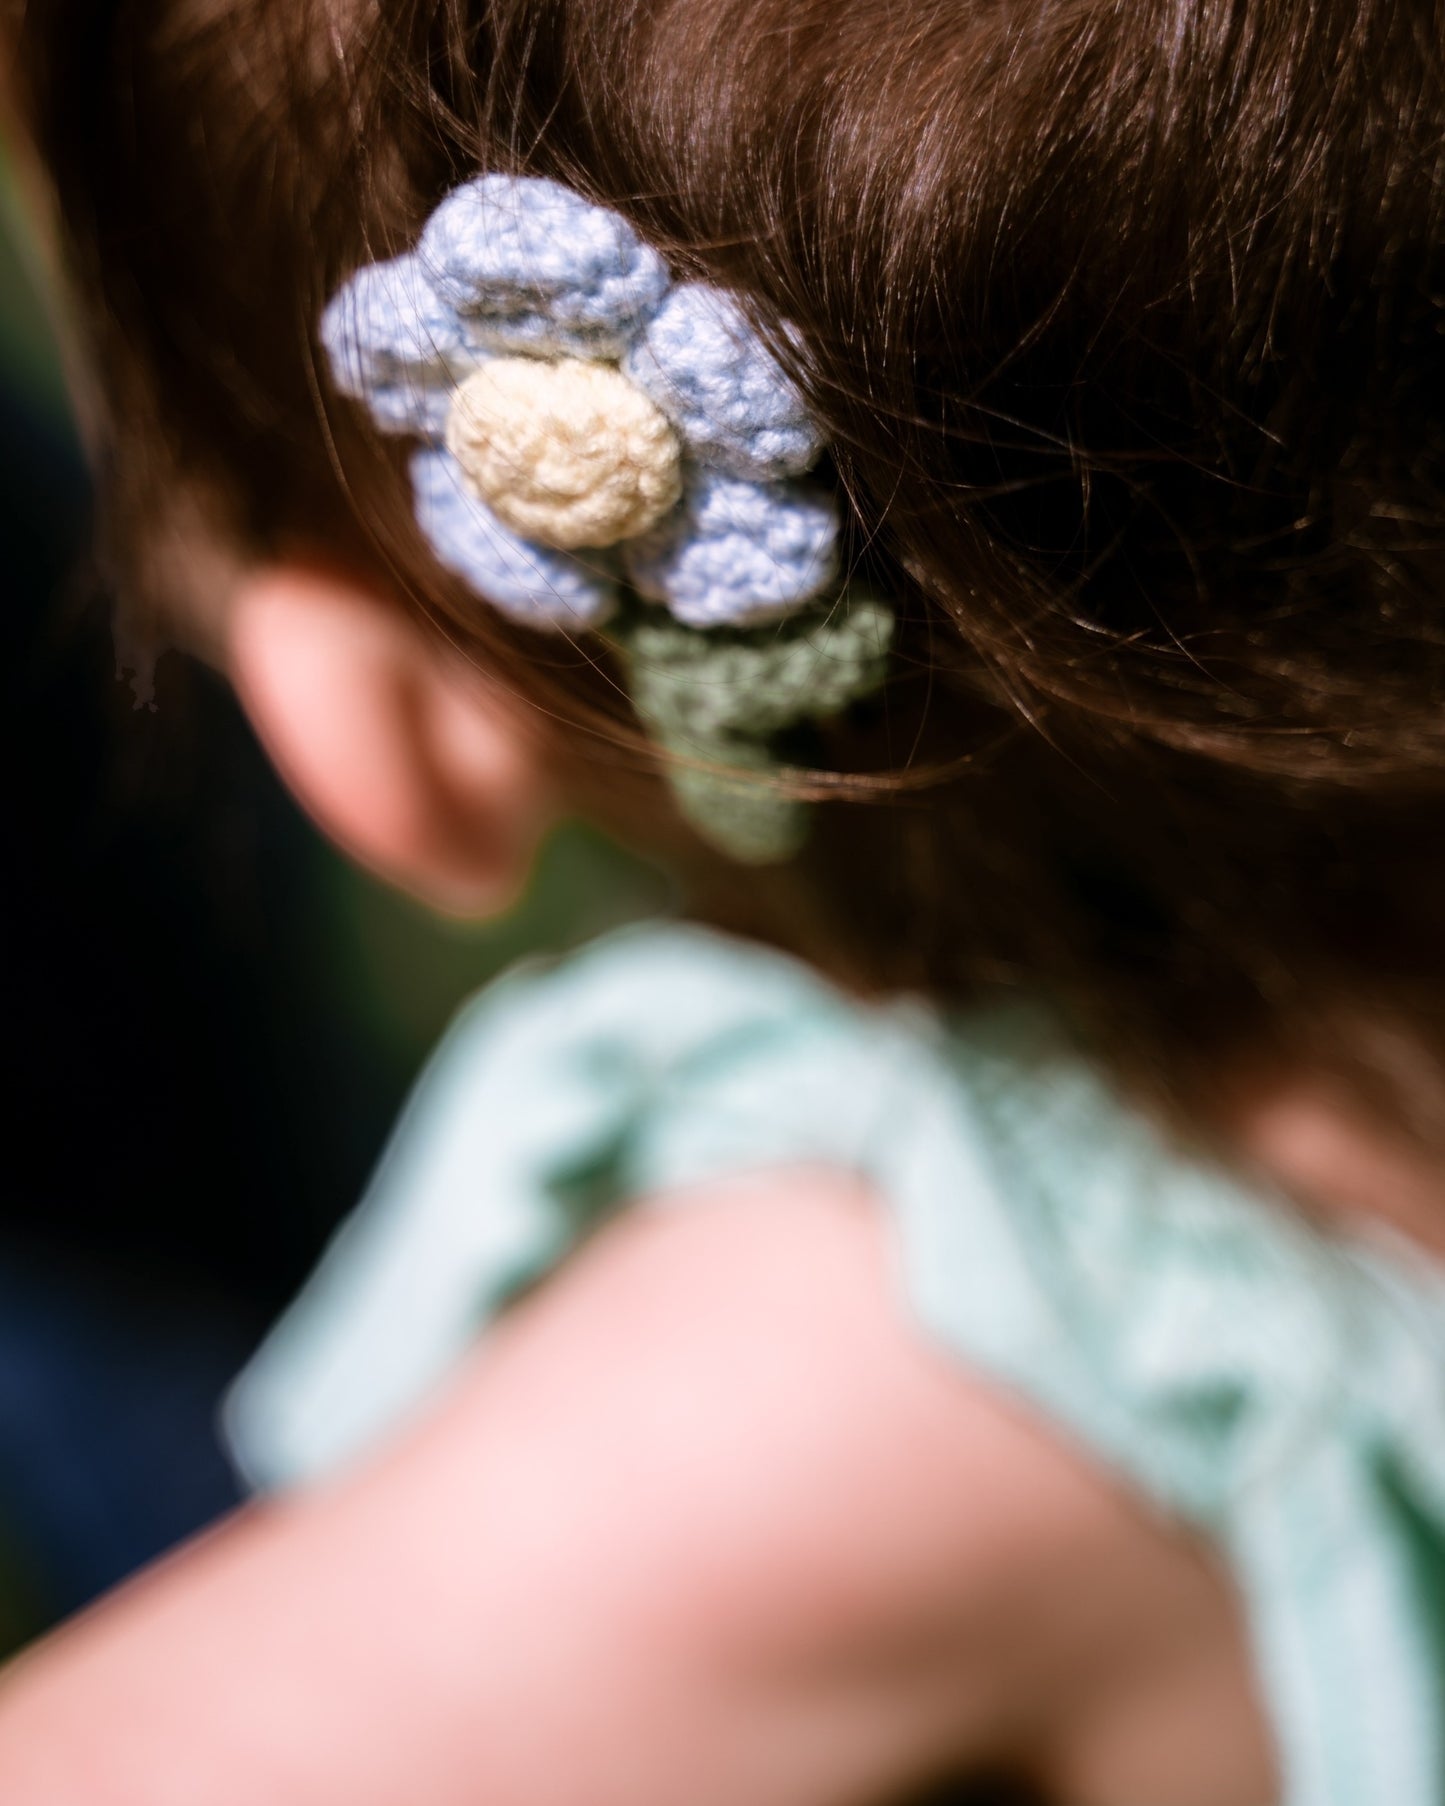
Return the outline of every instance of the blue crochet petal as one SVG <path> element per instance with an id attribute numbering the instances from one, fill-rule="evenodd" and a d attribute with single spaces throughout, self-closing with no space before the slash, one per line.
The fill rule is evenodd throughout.
<path id="1" fill-rule="evenodd" d="M 672 420 L 695 458 L 741 476 L 774 480 L 803 472 L 817 460 L 822 442 L 804 402 L 734 299 L 726 293 L 696 282 L 673 288 L 624 359 L 624 370 Z"/>
<path id="2" fill-rule="evenodd" d="M 587 553 L 586 563 L 574 555 L 524 540 L 505 527 L 469 486 L 456 460 L 446 450 L 424 449 L 414 453 L 410 463 L 417 519 L 440 562 L 467 582 L 483 599 L 514 619 L 533 627 L 579 630 L 601 625 L 614 610 L 618 596 L 615 569 L 605 553 Z"/>
<path id="3" fill-rule="evenodd" d="M 664 261 L 639 239 L 624 219 L 549 180 L 492 174 L 477 179 L 450 193 L 429 219 L 417 252 L 443 299 L 460 312 L 470 341 L 491 350 L 620 357 L 645 317 L 667 292 L 670 280 Z"/>
<path id="4" fill-rule="evenodd" d="M 414 255 L 360 268 L 329 303 L 321 318 L 320 335 L 336 384 L 345 393 L 367 404 L 378 425 L 388 431 L 441 436 L 452 391 L 481 358 L 481 353 L 468 348 L 456 312 L 441 298 Z"/>
<path id="5" fill-rule="evenodd" d="M 696 628 L 750 624 L 790 614 L 828 588 L 837 576 L 839 519 L 835 502 L 825 493 L 802 484 L 760 483 L 705 469 L 696 473 L 680 506 L 653 530 L 622 547 L 628 578 L 642 595 L 667 604 L 677 619 Z"/>

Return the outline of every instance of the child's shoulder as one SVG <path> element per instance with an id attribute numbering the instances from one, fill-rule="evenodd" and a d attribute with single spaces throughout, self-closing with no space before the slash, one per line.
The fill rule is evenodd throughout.
<path id="1" fill-rule="evenodd" d="M 1445 1287 L 1439 1275 L 1316 1233 L 1279 1200 L 1180 1150 L 1065 1044 L 1043 1013 L 1023 1006 L 951 1021 L 916 1000 L 865 1003 L 787 955 L 688 923 L 635 925 L 558 959 L 525 962 L 464 1007 L 421 1077 L 364 1200 L 235 1400 L 232 1423 L 264 1482 L 329 1464 L 378 1429 L 452 1362 L 480 1324 L 549 1269 L 599 1223 L 628 1202 L 780 1167 L 826 1166 L 865 1178 L 886 1204 L 904 1291 L 915 1318 L 943 1341 L 1062 1414 L 1167 1504 L 1214 1521 L 1287 1443 L 1349 1398 L 1373 1399 L 1379 1367 L 1418 1351 L 1445 1359 Z M 347 1361 L 319 1357 L 348 1340 Z M 330 1376 L 312 1401 L 310 1376 Z"/>
<path id="2" fill-rule="evenodd" d="M 808 1165 L 859 1175 L 880 1204 L 904 1318 L 1159 1505 L 1215 1537 L 1238 1563 L 1250 1601 L 1258 1663 L 1295 1764 L 1338 1763 L 1340 1684 L 1319 1651 L 1340 1649 L 1366 1600 L 1371 1627 L 1350 1662 L 1351 1759 L 1389 1748 L 1392 1769 L 1355 1796 L 1424 1800 L 1411 1775 L 1437 1756 L 1439 1664 L 1411 1656 L 1433 1634 L 1407 1575 L 1425 1522 L 1445 1564 L 1445 1285 L 1437 1274 L 1314 1233 L 1282 1204 L 1178 1149 L 1064 1044 L 1043 1014 L 1023 1007 L 954 1022 L 917 1002 L 862 1003 L 786 956 L 687 925 L 635 927 L 559 961 L 522 968 L 465 1009 L 422 1080 L 363 1206 L 234 1397 L 230 1424 L 243 1455 L 263 1483 L 324 1470 L 374 1439 L 459 1361 L 480 1327 L 626 1203 L 661 1197 L 674 1210 L 734 1179 Z M 1326 1545 L 1358 1557 L 1303 1560 Z"/>

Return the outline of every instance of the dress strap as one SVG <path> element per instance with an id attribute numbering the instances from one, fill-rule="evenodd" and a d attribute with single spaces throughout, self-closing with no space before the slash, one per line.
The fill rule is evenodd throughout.
<path id="1" fill-rule="evenodd" d="M 1321 1236 L 1274 1199 L 1182 1154 L 1066 1046 L 1044 1015 L 1021 1007 L 950 1024 L 920 1004 L 862 1005 L 788 958 L 696 928 L 652 925 L 613 936 L 554 966 L 524 967 L 465 1008 L 422 1077 L 366 1196 L 307 1288 L 230 1394 L 225 1422 L 241 1468 L 262 1488 L 301 1481 L 356 1457 L 420 1402 L 507 1299 L 554 1264 L 596 1223 L 631 1200 L 742 1172 L 806 1160 L 862 1174 L 889 1209 L 908 1308 L 939 1342 L 1031 1403 L 1049 1424 L 1220 1543 L 1241 1575 L 1292 1806 L 1442 1806 L 1445 1773 L 1445 1276 L 1423 1259 Z"/>

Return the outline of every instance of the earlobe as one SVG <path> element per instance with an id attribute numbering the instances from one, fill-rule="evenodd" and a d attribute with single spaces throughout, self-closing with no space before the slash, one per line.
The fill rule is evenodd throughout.
<path id="1" fill-rule="evenodd" d="M 546 785 L 514 709 L 487 689 L 483 679 L 384 597 L 341 572 L 289 564 L 260 571 L 243 580 L 227 607 L 225 641 L 228 670 L 250 720 L 289 788 L 323 831 L 362 865 L 440 908 L 459 914 L 487 914 L 507 906 L 524 880 L 550 812 Z"/>

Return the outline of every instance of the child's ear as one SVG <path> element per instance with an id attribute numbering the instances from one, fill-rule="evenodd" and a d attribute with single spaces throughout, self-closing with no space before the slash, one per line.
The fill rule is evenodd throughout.
<path id="1" fill-rule="evenodd" d="M 320 827 L 361 864 L 441 908 L 460 913 L 488 913 L 509 903 L 524 880 L 551 809 L 548 789 L 522 726 L 521 709 L 488 686 L 482 676 L 381 595 L 343 574 L 298 564 L 261 570 L 243 579 L 227 606 L 224 634 L 229 673 L 255 729 L 288 786 Z"/>

